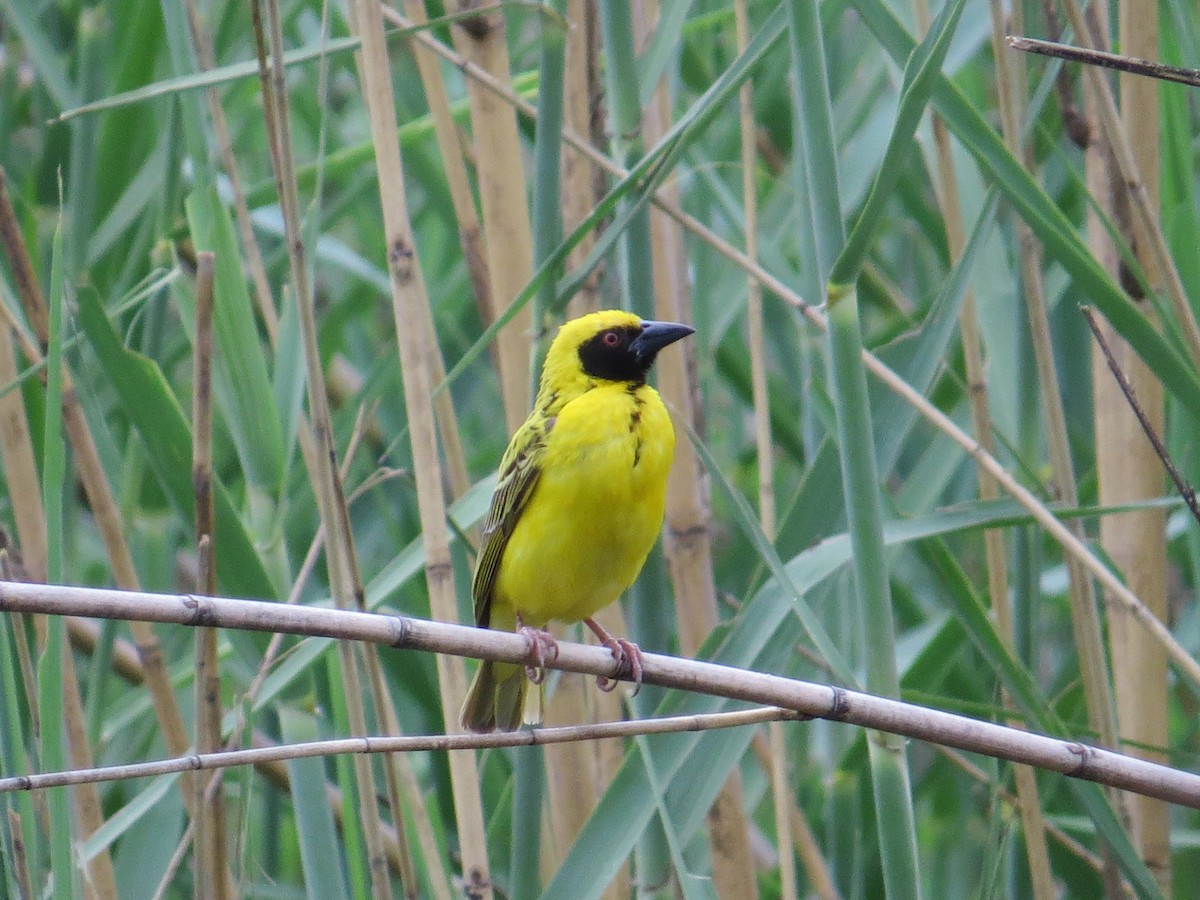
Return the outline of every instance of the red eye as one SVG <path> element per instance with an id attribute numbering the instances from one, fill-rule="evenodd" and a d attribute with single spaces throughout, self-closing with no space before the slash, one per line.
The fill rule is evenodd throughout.
<path id="1" fill-rule="evenodd" d="M 621 343 L 621 337 L 619 333 L 615 331 L 608 331 L 603 334 L 602 339 L 604 346 L 611 348 L 617 348 Z"/>

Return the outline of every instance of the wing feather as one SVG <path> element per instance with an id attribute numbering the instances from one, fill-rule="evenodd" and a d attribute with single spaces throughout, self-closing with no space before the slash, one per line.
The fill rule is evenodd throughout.
<path id="1" fill-rule="evenodd" d="M 545 454 L 546 440 L 555 419 L 531 418 L 518 431 L 510 443 L 501 462 L 500 477 L 492 497 L 483 528 L 483 540 L 474 575 L 472 587 L 476 625 L 489 627 L 495 585 L 504 551 L 524 508 L 537 484 Z"/>

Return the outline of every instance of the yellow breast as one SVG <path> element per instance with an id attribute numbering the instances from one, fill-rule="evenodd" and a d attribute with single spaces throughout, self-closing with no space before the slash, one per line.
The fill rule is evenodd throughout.
<path id="1" fill-rule="evenodd" d="M 527 624 L 542 628 L 550 620 L 573 622 L 590 616 L 614 601 L 633 583 L 660 531 L 664 514 L 666 485 L 674 448 L 674 432 L 658 392 L 646 385 L 605 384 L 589 391 L 562 407 L 549 433 L 539 481 L 505 548 L 497 579 L 494 611 L 519 613 Z"/>

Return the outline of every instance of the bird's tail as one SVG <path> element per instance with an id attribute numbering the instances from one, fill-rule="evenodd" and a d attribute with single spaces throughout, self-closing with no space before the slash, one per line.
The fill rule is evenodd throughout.
<path id="1" fill-rule="evenodd" d="M 508 663 L 497 663 L 483 660 L 468 691 L 460 716 L 461 725 L 471 732 L 514 731 L 521 726 L 527 691 L 527 680 L 522 666 Z"/>

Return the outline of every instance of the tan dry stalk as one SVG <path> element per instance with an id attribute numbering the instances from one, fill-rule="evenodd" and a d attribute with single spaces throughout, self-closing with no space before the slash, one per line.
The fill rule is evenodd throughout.
<path id="1" fill-rule="evenodd" d="M 1051 900 L 1056 894 L 1045 837 L 1045 821 L 1033 770 L 1019 765 L 1013 771 L 1033 896 L 1039 900 Z M 973 295 L 969 290 L 964 299 L 959 319 L 973 429 L 988 454 L 996 455 L 979 321 Z M 946 224 L 950 256 L 955 261 L 961 259 L 966 244 L 955 167 L 951 152 L 949 134 L 944 122 L 935 114 L 932 120 L 941 189 L 939 199 Z M 997 631 L 1011 651 L 1014 646 L 1014 630 L 1009 587 L 1007 556 L 1001 530 L 993 529 L 983 533 L 990 605 L 995 612 Z M 991 37 L 1001 106 L 1007 111 L 1002 127 L 1015 129 L 1013 98 L 1024 95 L 1023 69 L 1012 65 L 1003 45 L 1004 13 L 998 0 L 990 2 Z M 999 486 L 983 467 L 977 465 L 980 499 L 986 502 L 999 499 Z M 922 34 L 929 28 L 929 13 L 927 0 L 914 0 Z M 1014 708 L 1006 691 L 1001 693 L 1005 707 Z"/>
<path id="2" fill-rule="evenodd" d="M 389 66 L 378 5 L 368 0 L 356 0 L 351 4 L 353 29 L 363 41 L 357 59 L 372 132 L 384 220 L 385 245 L 392 292 L 392 303 L 410 431 L 419 514 L 426 559 L 426 579 L 433 615 L 450 622 L 457 619 L 456 593 L 446 526 L 446 514 L 432 405 L 432 369 L 427 334 L 422 325 L 429 303 L 417 257 L 404 189 L 402 164 L 395 138 L 397 127 Z M 468 889 L 484 899 L 492 895 L 476 760 L 472 754 L 455 754 L 449 760 L 459 838 L 463 851 L 464 880 Z M 438 670 L 442 704 L 446 720 L 452 723 L 466 689 L 465 671 L 461 661 L 438 657 Z"/>
<path id="3" fill-rule="evenodd" d="M 415 41 L 410 41 L 410 48 L 416 62 L 434 127 L 435 136 L 459 230 L 459 241 L 482 321 L 491 321 L 495 315 L 491 297 L 491 284 L 480 221 L 471 190 L 459 128 L 454 119 L 447 90 L 437 60 L 431 52 Z M 412 25 L 419 27 L 427 22 L 424 0 L 404 0 L 405 15 Z M 381 3 L 382 14 L 391 21 L 403 20 L 387 3 Z"/>
<path id="4" fill-rule="evenodd" d="M 850 690 L 686 658 L 644 652 L 644 683 L 794 711 L 804 716 L 832 720 L 1029 765 L 1200 809 L 1200 774 L 1172 768 L 1102 748 L 1003 726 L 997 723 Z M 323 607 L 286 606 L 275 602 L 45 585 L 0 581 L 0 613 L 87 615 L 120 620 L 138 619 L 193 627 L 206 626 L 264 632 L 278 632 L 381 644 L 398 651 L 425 651 L 522 665 L 528 658 L 528 645 L 519 634 L 444 622 Z M 556 670 L 617 678 L 621 667 L 606 648 L 560 641 L 558 655 L 546 665 Z M 423 739 L 437 741 L 437 746 L 503 746 L 519 739 L 531 744 L 540 741 L 535 730 L 512 735 L 438 735 Z M 18 790 L 31 786 L 26 775 L 0 781 L 0 790 Z"/>
<path id="5" fill-rule="evenodd" d="M 120 510 L 112 495 L 98 451 L 78 397 L 69 368 L 64 365 L 62 373 L 63 397 L 63 416 L 66 436 L 74 452 L 74 463 L 103 541 L 117 586 L 127 590 L 138 590 L 140 585 L 124 533 Z M 48 309 L 8 192 L 5 172 L 0 166 L 0 235 L 26 316 L 38 342 L 37 347 L 18 329 L 13 329 L 28 364 L 37 365 L 43 362 L 43 350 L 49 339 Z M 178 755 L 187 750 L 190 740 L 164 661 L 162 650 L 153 629 L 148 623 L 136 621 L 130 627 L 144 671 L 156 717 L 169 753 Z M 191 776 L 183 776 L 181 784 L 185 806 L 192 815 Z M 11 495 L 17 483 L 10 478 L 8 482 Z M 45 553 L 43 549 L 41 567 L 45 571 Z"/>
<path id="6" fill-rule="evenodd" d="M 544 831 L 539 862 L 543 885 L 549 881 L 574 843 L 603 792 L 604 785 L 599 783 L 597 769 L 599 744 L 587 742 L 568 742 L 545 748 L 546 791 Z M 559 678 L 545 707 L 545 725 L 550 728 L 568 726 L 582 721 L 594 721 L 593 717 L 584 715 L 589 707 L 590 687 L 583 678 Z"/>
<path id="7" fill-rule="evenodd" d="M 1108 146 L 1119 177 L 1113 179 L 1112 186 L 1130 206 L 1139 233 L 1138 256 L 1151 264 L 1150 277 L 1164 288 L 1174 313 L 1193 367 L 1200 369 L 1200 328 L 1172 257 L 1159 221 L 1158 204 L 1152 201 L 1144 172 L 1138 162 L 1149 151 L 1156 160 L 1158 156 L 1157 141 L 1152 152 L 1141 139 L 1142 148 L 1136 153 L 1123 127 L 1106 73 L 1098 66 L 1084 66 L 1084 78 L 1093 102 L 1089 119 L 1098 121 L 1103 141 Z M 1096 35 L 1077 0 L 1063 0 L 1063 6 L 1080 47 L 1099 49 L 1102 36 Z M 1155 27 L 1153 48 L 1147 43 L 1138 45 L 1151 55 L 1157 55 L 1157 31 Z"/>
<path id="8" fill-rule="evenodd" d="M 1161 762 L 1166 756 L 1145 748 L 1168 746 L 1168 665 L 1165 652 L 1118 606 L 1109 609 L 1109 639 L 1121 738 L 1133 742 L 1131 752 Z M 1163 465 L 1106 365 L 1102 352 L 1092 349 L 1096 460 L 1100 504 L 1124 504 L 1162 495 Z M 1101 544 L 1134 591 L 1161 620 L 1168 620 L 1165 512 L 1150 509 L 1102 518 L 1100 525 Z M 1129 144 L 1151 204 L 1158 210 L 1160 174 L 1159 82 L 1131 75 L 1120 75 L 1121 117 L 1125 135 L 1138 137 Z M 1172 895 L 1172 878 L 1169 807 L 1159 802 L 1129 796 L 1132 838 L 1146 864 L 1167 897 Z M 1164 422 L 1163 386 L 1154 373 L 1107 324 L 1102 330 L 1153 429 L 1161 434 Z M 1158 9 L 1155 3 L 1124 0 L 1119 5 L 1120 45 L 1124 53 L 1152 58 L 1158 55 Z M 1135 220 L 1123 233 L 1148 275 L 1151 290 L 1159 290 L 1163 279 L 1150 248 L 1151 240 Z M 1143 297 L 1133 297 L 1146 317 L 1155 318 L 1151 305 Z M 1109 261 L 1115 259 L 1107 233 L 1101 249 Z"/>
<path id="9" fill-rule="evenodd" d="M 122 679 L 130 683 L 143 684 L 145 680 L 145 674 L 135 645 L 119 637 L 114 639 L 112 649 L 112 669 Z M 67 617 L 68 636 L 74 648 L 87 655 L 93 654 L 100 637 L 100 626 L 92 620 L 75 617 Z"/>
<path id="10" fill-rule="evenodd" d="M 62 656 L 62 675 L 64 687 L 63 703 L 70 763 L 74 769 L 88 768 L 95 765 L 86 725 L 86 715 L 83 705 L 73 656 L 68 645 Z M 84 864 L 84 884 L 87 897 L 102 900 L 118 900 L 118 893 L 110 854 L 107 849 Z M 82 840 L 95 834 L 105 822 L 98 790 L 82 786 L 73 797 L 78 816 L 78 838 Z"/>
<path id="11" fill-rule="evenodd" d="M 569 132 L 588 136 L 598 145 L 603 139 L 603 109 L 599 99 L 601 95 L 599 66 L 600 50 L 600 33 L 597 4 L 588 0 L 569 0 L 566 15 L 568 24 L 565 43 L 563 117 L 564 127 Z M 574 230 L 595 208 L 604 193 L 604 177 L 592 162 L 577 155 L 563 154 L 561 175 L 563 228 L 566 233 Z M 598 272 L 584 283 L 568 304 L 568 316 L 572 318 L 601 309 Z M 589 234 L 568 256 L 565 267 L 569 272 L 582 264 L 596 239 Z"/>
<path id="12" fill-rule="evenodd" d="M 1118 168 L 1111 139 L 1112 131 L 1094 127 L 1108 87 L 1104 79 L 1099 83 L 1086 76 L 1082 86 L 1084 101 L 1084 127 L 1080 130 L 1089 137 L 1085 145 L 1085 177 L 1088 190 L 1104 216 L 1110 217 L 1124 234 L 1131 235 L 1129 194 L 1110 183 Z M 1118 253 L 1097 210 L 1089 208 L 1087 218 L 1089 245 L 1095 258 L 1110 272 L 1119 271 Z M 1097 16 L 1093 10 L 1088 13 L 1090 21 L 1076 37 L 1086 43 L 1108 43 L 1107 16 Z M 1104 859 L 1103 877 L 1106 895 L 1113 898 L 1124 896 L 1125 888 L 1111 854 L 1102 850 Z M 1132 828 L 1131 797 L 1111 792 L 1114 805 L 1126 828 Z M 1101 436 L 1097 430 L 1097 477 L 1101 478 L 1099 457 Z M 1068 17 L 1074 16 L 1076 22 L 1084 24 L 1077 6 L 1074 11 L 1068 10 Z M 1097 384 L 1108 381 L 1093 382 L 1093 393 L 1096 400 Z M 1093 348 L 1093 372 L 1096 365 Z M 1111 620 L 1114 610 L 1107 610 Z M 1099 416 L 1098 409 L 1092 415 Z"/>
<path id="13" fill-rule="evenodd" d="M 491 314 L 484 324 L 491 324 L 526 286 L 532 276 L 533 245 L 522 146 L 514 110 L 471 79 L 466 82 L 474 138 L 477 179 L 483 220 L 485 249 L 490 285 Z M 530 338 L 533 328 L 531 309 L 527 304 L 497 335 L 501 391 L 509 434 L 514 433 L 527 416 L 530 399 Z M 511 81 L 504 15 L 484 12 L 450 28 L 457 50 L 467 59 L 507 86 Z M 454 13 L 470 13 L 472 2 L 459 0 L 452 4 Z"/>
<path id="14" fill-rule="evenodd" d="M 708 474 L 689 441 L 677 443 L 667 494 L 664 547 L 676 599 L 676 618 L 681 650 L 693 656 L 718 622 L 715 582 L 712 571 Z M 739 768 L 733 767 L 707 816 L 714 888 L 719 897 L 757 898 L 759 894 L 749 840 L 750 831 Z M 660 211 L 650 210 L 655 311 L 657 318 L 686 323 L 693 320 L 687 261 L 682 230 Z M 681 353 L 666 354 L 658 363 L 659 387 L 672 414 L 692 425 L 700 418 L 694 342 L 686 342 Z M 660 81 L 641 119 L 646 143 L 656 144 L 670 127 L 670 98 L 666 79 Z M 643 0 L 634 7 L 640 11 L 640 39 L 658 18 L 657 0 Z M 663 189 L 672 202 L 679 203 L 678 184 L 671 180 Z"/>
<path id="15" fill-rule="evenodd" d="M 193 435 L 192 481 L 194 494 L 198 576 L 197 591 L 211 596 L 216 594 L 216 563 L 214 543 L 214 515 L 212 487 L 212 393 L 214 254 L 200 251 L 196 258 L 196 306 L 192 419 Z M 196 894 L 223 900 L 231 897 L 222 874 L 228 866 L 224 796 L 219 779 L 197 778 L 194 783 L 196 816 L 192 819 L 194 828 L 194 888 Z M 212 752 L 222 748 L 219 656 L 217 629 L 200 627 L 195 634 L 195 662 L 194 693 L 197 752 Z"/>
<path id="16" fill-rule="evenodd" d="M 308 469 L 326 539 L 326 555 L 332 595 L 340 608 L 349 609 L 361 606 L 361 594 L 354 557 L 353 538 L 347 527 L 340 481 L 336 468 L 336 450 L 317 342 L 313 298 L 308 281 L 290 139 L 289 109 L 282 65 L 282 31 L 278 0 L 267 0 L 268 26 L 266 33 L 274 62 L 262 80 L 264 88 L 264 108 L 272 111 L 276 137 L 272 144 L 272 159 L 284 221 L 291 275 L 299 315 L 311 420 L 314 465 Z M 373 898 L 383 900 L 392 894 L 380 838 L 381 816 L 376 798 L 375 779 L 368 761 L 355 759 L 354 768 Z M 345 683 L 349 728 L 360 734 L 366 734 L 366 719 L 361 681 L 354 645 L 340 640 L 338 647 L 341 673 Z M 256 38 L 261 48 L 263 40 L 261 27 L 256 27 Z M 266 69 L 266 58 L 260 54 L 260 69 Z"/>
<path id="17" fill-rule="evenodd" d="M 320 398 L 315 405 L 312 400 L 314 373 L 320 373 L 315 334 L 308 331 L 312 315 L 305 312 L 312 303 L 303 256 L 303 244 L 298 240 L 288 242 L 289 261 L 298 296 L 313 419 L 322 424 L 315 427 L 305 418 L 298 432 L 299 446 L 322 513 L 322 534 L 326 533 L 325 523 L 335 523 L 334 540 L 326 544 L 332 580 L 342 586 L 333 590 L 336 602 L 353 602 L 361 609 L 363 602 L 363 589 L 344 490 L 344 477 L 336 469 L 324 376 L 316 375 Z M 268 61 L 262 20 L 257 5 L 252 7 L 261 85 L 265 96 L 264 118 L 275 164 L 273 169 L 288 234 L 299 234 L 299 205 L 290 152 L 290 126 L 283 67 Z M 414 891 L 415 873 L 404 828 L 399 785 L 411 783 L 400 770 L 408 763 L 387 758 L 384 771 L 390 808 L 396 811 L 397 867 L 407 891 Z M 358 658 L 351 647 L 339 646 L 339 654 L 349 698 L 348 715 L 353 729 L 362 733 L 367 727 L 359 683 Z M 376 651 L 369 646 L 360 649 L 377 721 L 389 721 L 382 710 L 389 704 Z M 277 5 L 271 9 L 269 41 L 272 60 L 281 60 L 283 52 Z M 380 852 L 370 852 L 374 837 L 367 837 L 373 888 L 376 893 L 385 889 Z M 356 762 L 356 776 L 361 794 L 373 793 L 373 772 Z M 377 833 L 382 827 L 377 808 L 360 807 L 368 828 Z M 457 428 L 451 414 L 447 444 L 457 449 Z M 411 795 L 409 805 L 419 819 L 425 813 L 418 795 Z M 336 376 L 336 368 L 331 368 L 331 378 Z"/>
<path id="18" fill-rule="evenodd" d="M 44 582 L 46 577 L 47 546 L 44 510 L 38 486 L 40 482 L 21 391 L 12 391 L 0 399 L 0 447 L 26 578 Z M 64 704 L 69 752 L 72 765 L 77 767 L 93 765 L 73 658 L 69 649 L 63 654 Z M 109 854 L 105 851 L 86 865 L 83 880 L 89 896 L 105 898 L 116 898 L 115 878 Z M 80 839 L 92 835 L 104 822 L 98 791 L 91 789 L 74 792 L 73 798 L 79 817 Z M 17 366 L 8 328 L 4 327 L 0 336 L 0 382 L 10 383 L 17 378 Z"/>
<path id="19" fill-rule="evenodd" d="M 9 809 L 8 814 L 8 821 L 12 852 L 12 863 L 18 896 L 22 900 L 30 900 L 34 897 L 23 836 L 21 818 L 15 809 Z"/>
<path id="20" fill-rule="evenodd" d="M 1032 341 L 1052 475 L 1051 488 L 1054 495 L 1070 506 L 1077 502 L 1077 490 L 1055 360 L 1041 269 L 1041 252 L 1028 225 L 1019 220 L 1014 223 L 1018 238 L 1019 260 Z M 1068 575 L 1071 616 L 1089 720 L 1106 746 L 1115 746 L 1116 726 L 1095 590 L 1086 568 L 1077 558 L 1068 555 L 1065 560 Z M 1025 99 L 1018 89 L 1023 83 L 1023 57 L 1008 58 L 1001 103 L 1002 132 L 1008 151 L 1032 169 L 1034 162 L 1031 152 L 1022 145 L 1020 133 L 1021 107 Z M 1083 536 L 1081 523 L 1073 522 L 1067 526 L 1077 539 Z"/>
<path id="21" fill-rule="evenodd" d="M 459 228 L 460 245 L 483 321 L 491 321 L 490 285 L 480 226 L 471 193 L 458 128 L 454 120 L 443 80 L 436 61 L 427 51 L 410 42 L 410 47 L 416 60 L 435 129 L 435 134 Z M 448 392 L 443 392 L 433 401 L 446 460 L 446 472 L 452 496 L 457 499 L 471 486 L 452 398 Z M 423 23 L 426 19 L 422 0 L 406 0 L 405 8 L 414 22 Z M 431 310 L 425 306 L 423 318 L 430 347 L 439 347 Z M 436 384 L 445 378 L 445 366 L 440 352 L 430 353 Z M 392 19 L 397 13 L 385 4 L 380 5 L 385 17 Z"/>
<path id="22" fill-rule="evenodd" d="M 415 826 L 417 841 L 424 859 L 427 878 L 435 900 L 452 900 L 453 892 L 450 873 L 443 867 L 441 854 L 430 816 L 422 800 L 424 793 L 414 770 L 411 756 L 407 754 L 387 754 L 385 771 L 398 783 L 390 790 L 409 799 L 408 807 Z M 398 806 L 393 809 L 394 824 L 390 843 L 396 848 L 392 861 L 406 887 L 405 897 L 417 897 L 419 885 L 409 844 L 403 815 L 405 810 Z M 395 736 L 403 735 L 393 700 L 385 682 L 376 690 L 382 701 L 376 709 L 384 733 Z M 382 672 L 378 665 L 371 671 Z"/>
<path id="23" fill-rule="evenodd" d="M 762 292 L 760 283 L 750 275 L 747 282 L 747 327 L 750 352 L 760 519 L 762 529 L 768 540 L 774 542 L 777 529 L 772 440 L 766 366 Z M 769 723 L 768 728 L 770 755 L 768 767 L 773 801 L 782 900 L 794 900 L 798 895 L 797 876 L 793 851 L 792 824 L 789 810 L 794 804 L 788 776 L 788 759 L 784 731 L 780 723 Z M 757 259 L 757 148 L 752 81 L 748 79 L 739 91 L 739 106 L 745 251 L 748 258 Z M 746 0 L 737 0 L 734 5 L 737 51 L 743 54 L 748 44 L 748 18 Z"/>
<path id="24" fill-rule="evenodd" d="M 0 777 L 0 794 L 167 775 L 187 771 L 219 771 L 236 766 L 283 762 L 289 760 L 352 754 L 405 753 L 430 751 L 473 750 L 485 748 L 543 746 L 566 742 L 595 741 L 648 735 L 705 731 L 759 724 L 771 721 L 797 721 L 803 719 L 796 711 L 768 706 L 721 713 L 698 714 L 550 728 L 543 727 L 490 734 L 469 733 L 382 737 L 370 736 L 316 741 L 244 750 L 223 751 L 141 763 L 11 777 Z M 190 834 L 185 834 L 184 841 L 190 841 Z"/>
<path id="25" fill-rule="evenodd" d="M 13 511 L 21 562 L 26 577 L 35 581 L 46 581 L 48 552 L 45 523 L 37 464 L 27 420 L 23 395 L 20 390 L 12 390 L 0 398 L 0 454 L 3 462 L 5 482 Z M 11 384 L 20 376 L 11 338 L 12 331 L 6 326 L 0 329 L 0 383 Z"/>
<path id="26" fill-rule="evenodd" d="M 1054 515 L 1036 495 L 1027 489 L 974 439 L 877 357 L 864 350 L 864 363 L 870 373 L 917 411 L 923 418 L 957 444 L 988 472 L 1060 546 L 1067 558 L 1077 559 L 1106 590 L 1105 599 L 1129 610 L 1134 619 L 1167 649 L 1169 658 L 1196 688 L 1200 688 L 1200 665 L 1171 633 L 1091 550 L 1088 546 Z M 661 190 L 650 196 L 650 202 L 680 224 L 692 235 L 760 281 L 765 288 L 793 307 L 821 332 L 828 327 L 821 311 L 807 302 L 792 288 L 668 199 Z M 534 108 L 510 90 L 429 36 L 420 36 L 420 40 L 462 70 L 468 78 L 475 80 L 531 118 L 537 117 Z M 629 175 L 626 170 L 578 135 L 564 132 L 563 139 L 566 144 L 587 157 L 611 175 L 620 178 Z"/>
<path id="27" fill-rule="evenodd" d="M 36 581 L 45 581 L 48 551 L 44 511 L 39 487 L 40 481 L 21 391 L 12 391 L 0 400 L 0 447 L 25 576 Z M 63 656 L 64 704 L 70 760 L 73 766 L 92 766 L 92 760 L 83 707 L 75 674 L 74 660 L 68 647 Z M 89 897 L 116 898 L 115 878 L 110 855 L 105 851 L 87 863 L 83 878 Z M 104 822 L 98 792 L 93 789 L 73 792 L 73 800 L 79 815 L 79 835 L 81 839 L 92 835 Z M 0 383 L 10 383 L 18 377 L 17 364 L 8 327 L 0 328 Z"/>

